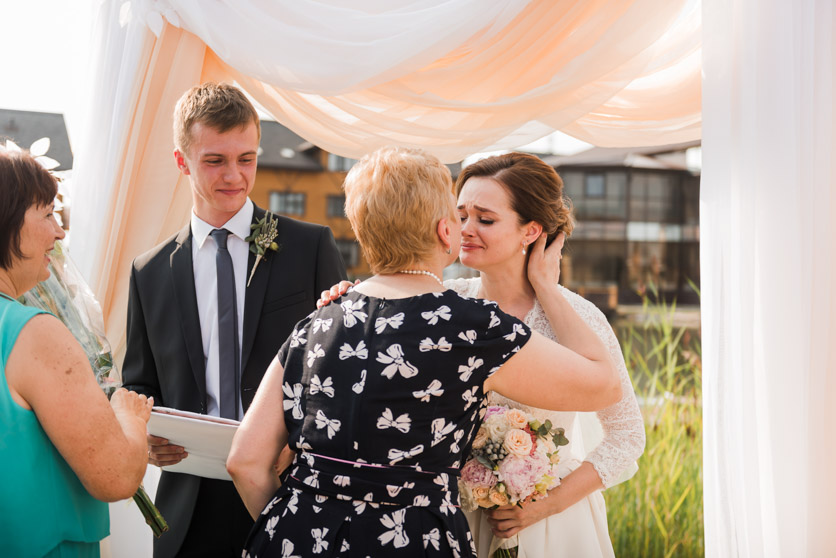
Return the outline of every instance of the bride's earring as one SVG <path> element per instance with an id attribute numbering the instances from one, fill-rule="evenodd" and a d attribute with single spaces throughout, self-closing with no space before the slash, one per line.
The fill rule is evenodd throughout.
<path id="1" fill-rule="evenodd" d="M 522 241 L 522 254 L 525 255 L 526 253 L 526 245 L 525 241 Z"/>

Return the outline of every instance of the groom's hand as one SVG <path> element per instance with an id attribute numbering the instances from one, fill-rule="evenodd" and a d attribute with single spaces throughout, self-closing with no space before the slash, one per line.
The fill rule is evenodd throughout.
<path id="1" fill-rule="evenodd" d="M 188 455 L 183 447 L 171 444 L 167 439 L 147 434 L 148 448 L 148 463 L 154 465 L 161 467 L 173 465 L 185 459 Z"/>

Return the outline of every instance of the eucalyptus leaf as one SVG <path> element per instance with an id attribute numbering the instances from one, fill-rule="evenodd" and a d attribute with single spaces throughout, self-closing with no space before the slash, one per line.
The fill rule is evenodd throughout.
<path id="1" fill-rule="evenodd" d="M 475 457 L 479 463 L 492 470 L 496 470 L 497 466 L 495 463 L 485 456 L 480 454 L 475 456 Z"/>

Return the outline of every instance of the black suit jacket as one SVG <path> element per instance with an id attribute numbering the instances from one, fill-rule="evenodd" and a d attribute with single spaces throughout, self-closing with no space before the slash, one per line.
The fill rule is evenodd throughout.
<path id="1" fill-rule="evenodd" d="M 205 360 L 194 283 L 191 225 L 187 225 L 180 232 L 134 261 L 130 281 L 127 323 L 127 344 L 122 379 L 126 388 L 153 397 L 157 405 L 206 414 Z M 249 407 L 265 371 L 296 323 L 313 311 L 320 293 L 346 277 L 344 266 L 329 228 L 277 216 L 279 252 L 271 252 L 261 261 L 246 292 L 243 324 L 241 394 L 244 411 Z M 171 531 L 155 542 L 155 556 L 174 556 L 181 546 L 193 512 L 200 482 L 200 478 L 185 474 L 162 472 L 155 502 L 171 527 Z M 255 205 L 253 218 L 254 222 L 266 213 Z M 247 274 L 248 278 L 256 257 L 250 252 Z"/>

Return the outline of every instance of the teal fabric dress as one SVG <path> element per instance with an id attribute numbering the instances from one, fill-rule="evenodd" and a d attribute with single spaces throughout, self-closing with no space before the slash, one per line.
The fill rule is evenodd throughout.
<path id="1" fill-rule="evenodd" d="M 96 500 L 89 494 L 43 430 L 34 412 L 23 408 L 12 399 L 5 375 L 6 363 L 21 330 L 30 319 L 43 311 L 22 305 L 4 296 L 0 296 L 0 556 L 20 558 L 28 557 L 75 558 L 99 557 L 99 541 L 109 534 L 109 518 L 107 504 Z"/>

